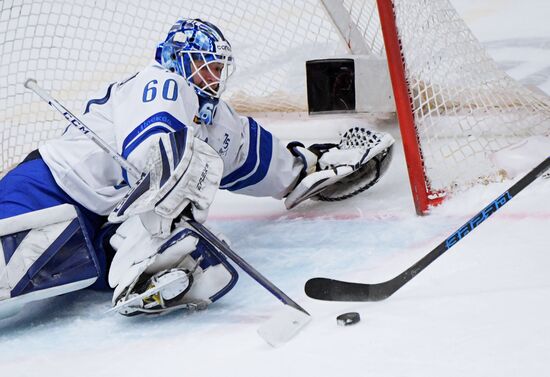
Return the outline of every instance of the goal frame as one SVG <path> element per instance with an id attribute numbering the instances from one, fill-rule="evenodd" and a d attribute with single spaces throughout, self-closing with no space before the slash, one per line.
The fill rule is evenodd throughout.
<path id="1" fill-rule="evenodd" d="M 426 214 L 430 206 L 438 205 L 443 201 L 445 194 L 441 192 L 432 192 L 429 186 L 424 167 L 422 152 L 419 143 L 417 130 L 413 113 L 413 101 L 407 83 L 405 72 L 406 62 L 401 50 L 401 45 L 397 31 L 397 27 L 393 4 L 392 0 L 377 0 L 377 4 L 390 76 L 396 107 L 397 115 L 412 194 L 417 214 L 422 215 Z"/>

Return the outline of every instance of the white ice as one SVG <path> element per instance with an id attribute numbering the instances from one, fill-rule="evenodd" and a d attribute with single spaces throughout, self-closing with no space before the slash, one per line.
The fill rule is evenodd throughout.
<path id="1" fill-rule="evenodd" d="M 179 312 L 160 317 L 125 317 L 104 313 L 110 306 L 110 293 L 86 291 L 59 297 L 27 306 L 23 313 L 0 322 L 0 373 L 1 377 L 30 376 L 256 376 L 425 376 L 550 376 L 550 250 L 546 233 L 550 223 L 550 179 L 538 180 L 389 299 L 376 303 L 332 303 L 308 299 L 302 289 L 307 278 L 321 276 L 375 283 L 392 277 L 414 263 L 514 182 L 506 182 L 478 187 L 453 197 L 426 217 L 415 216 L 399 138 L 393 165 L 376 187 L 348 201 L 332 203 L 308 202 L 288 212 L 280 201 L 250 198 L 219 192 L 208 224 L 230 237 L 233 249 L 313 315 L 313 320 L 298 336 L 282 347 L 273 349 L 256 334 L 257 328 L 282 308 L 282 304 L 241 271 L 239 284 L 229 294 L 203 312 L 190 314 Z M 547 0 L 503 1 L 454 0 L 455 6 L 502 67 L 517 79 L 550 93 L 550 4 Z M 276 134 L 317 137 L 322 141 L 333 136 L 323 125 L 337 120 L 286 123 L 267 119 Z M 336 325 L 336 315 L 357 310 L 363 319 L 355 326 L 343 327 Z M 359 120 L 347 118 L 338 121 L 342 128 Z M 394 125 L 385 127 L 397 137 Z"/>

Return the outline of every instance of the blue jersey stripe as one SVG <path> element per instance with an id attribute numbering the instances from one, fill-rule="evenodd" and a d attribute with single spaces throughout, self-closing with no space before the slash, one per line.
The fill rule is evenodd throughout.
<path id="1" fill-rule="evenodd" d="M 230 191 L 235 191 L 247 187 L 254 185 L 263 180 L 267 174 L 270 166 L 273 150 L 272 146 L 273 144 L 272 135 L 268 132 L 262 129 L 260 137 L 260 147 L 259 152 L 260 158 L 259 165 L 254 174 L 247 178 L 227 188 Z"/>
<path id="2" fill-rule="evenodd" d="M 187 127 L 175 117 L 166 112 L 161 112 L 153 115 L 139 125 L 124 139 L 122 147 L 122 156 L 126 158 L 144 141 L 152 135 L 159 133 L 168 133 L 181 130 L 185 130 Z M 128 182 L 127 172 L 123 168 L 123 177 L 126 182 Z M 147 128 L 150 126 L 157 123 L 163 123 L 153 127 Z"/>
<path id="3" fill-rule="evenodd" d="M 180 130 L 186 128 L 186 126 L 176 118 L 170 114 L 166 112 L 160 112 L 151 116 L 144 121 L 128 134 L 123 143 L 123 151 L 131 143 L 135 140 L 134 139 L 150 126 L 155 123 L 163 123 L 167 126 L 171 127 L 172 129 L 166 132 L 171 132 Z"/>
<path id="4" fill-rule="evenodd" d="M 161 133 L 169 133 L 174 131 L 170 128 L 158 125 L 160 126 L 150 127 L 146 132 L 143 133 L 130 144 L 126 146 L 123 146 L 122 156 L 126 158 L 145 140 L 154 134 Z"/>
<path id="5" fill-rule="evenodd" d="M 88 113 L 90 110 L 90 106 L 93 104 L 102 105 L 104 104 L 110 99 L 112 87 L 116 84 L 114 83 L 113 83 L 108 87 L 106 95 L 102 98 L 98 99 L 91 99 L 87 104 L 85 109 L 84 114 Z"/>
<path id="6" fill-rule="evenodd" d="M 249 118 L 251 133 L 250 146 L 247 158 L 244 165 L 226 177 L 222 182 L 221 188 L 231 191 L 235 191 L 258 183 L 266 176 L 271 162 L 273 150 L 273 138 L 271 133 L 262 128 L 251 118 Z"/>
<path id="7" fill-rule="evenodd" d="M 252 118 L 248 118 L 249 120 L 249 145 L 248 154 L 246 159 L 243 165 L 222 179 L 220 184 L 222 187 L 228 185 L 241 178 L 249 174 L 253 170 L 257 163 L 258 155 L 257 156 L 258 130 L 258 125 Z"/>
<path id="8" fill-rule="evenodd" d="M 173 131 L 167 127 L 157 126 L 158 127 L 153 127 L 149 129 L 141 135 L 131 144 L 125 148 L 123 150 L 122 156 L 127 159 L 127 158 L 132 152 L 136 148 L 147 138 L 154 134 L 161 133 L 168 133 Z M 122 170 L 123 179 L 127 182 L 129 182 L 127 172 L 124 168 Z"/>

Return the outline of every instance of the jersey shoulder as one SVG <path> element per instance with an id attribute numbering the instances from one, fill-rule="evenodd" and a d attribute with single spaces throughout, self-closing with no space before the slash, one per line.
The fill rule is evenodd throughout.
<path id="1" fill-rule="evenodd" d="M 242 129 L 242 127 L 248 124 L 248 117 L 240 115 L 232 106 L 223 100 L 220 99 L 216 109 L 216 114 L 214 118 L 214 125 L 219 126 L 231 128 Z"/>

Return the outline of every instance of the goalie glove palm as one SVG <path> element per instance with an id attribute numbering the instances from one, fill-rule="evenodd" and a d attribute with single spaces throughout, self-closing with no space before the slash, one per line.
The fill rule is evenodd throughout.
<path id="1" fill-rule="evenodd" d="M 294 142 L 288 146 L 292 153 L 304 162 L 304 169 L 296 187 L 290 192 L 285 201 L 286 208 L 290 209 L 308 198 L 324 200 L 343 200 L 355 195 L 371 187 L 375 184 L 386 170 L 391 160 L 392 147 L 394 140 L 388 133 L 375 132 L 359 127 L 355 127 L 344 133 L 339 144 L 315 144 L 306 149 L 302 144 Z"/>

